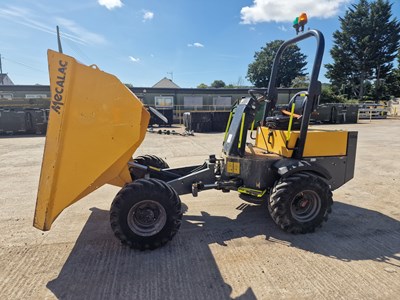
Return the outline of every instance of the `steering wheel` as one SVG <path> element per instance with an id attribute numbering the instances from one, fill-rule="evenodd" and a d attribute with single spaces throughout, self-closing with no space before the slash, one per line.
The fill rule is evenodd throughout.
<path id="1" fill-rule="evenodd" d="M 266 91 L 262 90 L 250 89 L 248 92 L 253 99 L 258 102 L 260 102 L 266 99 Z M 257 99 L 256 95 L 260 95 L 262 97 L 258 97 Z"/>

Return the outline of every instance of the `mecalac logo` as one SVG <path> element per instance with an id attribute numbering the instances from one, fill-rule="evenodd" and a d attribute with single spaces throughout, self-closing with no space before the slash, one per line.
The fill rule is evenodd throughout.
<path id="1" fill-rule="evenodd" d="M 53 92 L 53 96 L 51 108 L 53 110 L 57 113 L 60 114 L 61 107 L 64 105 L 63 100 L 64 87 L 64 83 L 66 78 L 66 74 L 68 63 L 67 61 L 59 60 L 59 64 L 57 80 L 56 81 L 55 88 Z"/>

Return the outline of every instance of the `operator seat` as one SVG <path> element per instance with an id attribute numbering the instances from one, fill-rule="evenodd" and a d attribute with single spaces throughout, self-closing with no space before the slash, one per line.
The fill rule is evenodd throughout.
<path id="1" fill-rule="evenodd" d="M 291 115 L 292 105 L 295 104 L 295 108 L 293 116 L 292 126 L 292 130 L 299 130 L 301 125 L 302 117 L 305 105 L 307 101 L 307 92 L 303 91 L 295 94 L 289 102 L 287 106 L 280 110 L 277 115 L 271 116 L 266 118 L 266 126 L 271 129 L 282 130 L 287 130 L 289 125 L 290 115 Z"/>

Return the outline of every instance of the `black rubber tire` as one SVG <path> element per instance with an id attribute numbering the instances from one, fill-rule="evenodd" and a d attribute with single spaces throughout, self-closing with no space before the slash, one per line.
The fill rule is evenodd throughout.
<path id="1" fill-rule="evenodd" d="M 148 249 L 152 250 L 160 247 L 164 245 L 173 238 L 178 231 L 181 225 L 182 214 L 180 198 L 174 189 L 164 182 L 156 179 L 139 179 L 126 185 L 119 191 L 111 205 L 110 214 L 110 219 L 111 227 L 116 237 L 123 243 L 134 249 L 144 250 Z M 159 223 L 163 210 L 165 223 L 161 222 L 162 226 L 157 232 L 141 234 L 136 228 L 132 229 L 132 221 L 135 227 L 137 223 L 140 231 L 141 223 L 136 220 L 140 217 L 140 212 L 134 211 L 135 207 L 139 207 L 147 203 L 157 204 L 161 209 L 159 214 L 152 212 L 151 217 Z"/>
<path id="2" fill-rule="evenodd" d="M 135 158 L 134 157 L 134 162 L 143 165 L 150 166 L 162 169 L 167 168 L 169 168 L 169 165 L 161 158 L 154 155 L 142 155 L 144 156 L 139 156 Z"/>
<path id="3" fill-rule="evenodd" d="M 327 221 L 333 202 L 332 197 L 332 193 L 328 184 L 321 178 L 310 173 L 297 173 L 290 176 L 279 179 L 275 184 L 271 191 L 268 203 L 268 210 L 274 222 L 282 229 L 287 232 L 294 233 L 305 233 L 314 232 L 316 228 L 321 226 L 323 221 Z M 310 214 L 307 219 L 306 213 Z M 295 211 L 300 209 L 300 212 Z"/>

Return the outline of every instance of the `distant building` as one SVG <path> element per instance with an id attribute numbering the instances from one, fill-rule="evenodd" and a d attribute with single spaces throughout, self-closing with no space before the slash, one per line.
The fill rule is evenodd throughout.
<path id="1" fill-rule="evenodd" d="M 175 88 L 173 89 L 181 88 L 176 84 L 172 81 L 172 80 L 165 77 L 162 79 L 154 85 L 153 84 L 152 88 Z"/>
<path id="2" fill-rule="evenodd" d="M 14 85 L 14 84 L 10 78 L 9 78 L 8 74 L 4 73 L 0 73 L 0 85 Z"/>
<path id="3" fill-rule="evenodd" d="M 176 121 L 180 120 L 184 112 L 193 111 L 229 111 L 231 107 L 237 100 L 248 96 L 248 88 L 181 88 L 168 78 L 163 78 L 152 87 L 128 87 L 144 104 L 155 107 L 161 110 L 173 110 L 174 120 Z M 49 108 L 51 94 L 49 85 L 5 85 L 0 85 L 0 108 L 5 107 L 40 108 Z M 289 99 L 300 90 L 292 89 L 279 89 L 278 100 L 278 104 L 288 103 Z"/>

